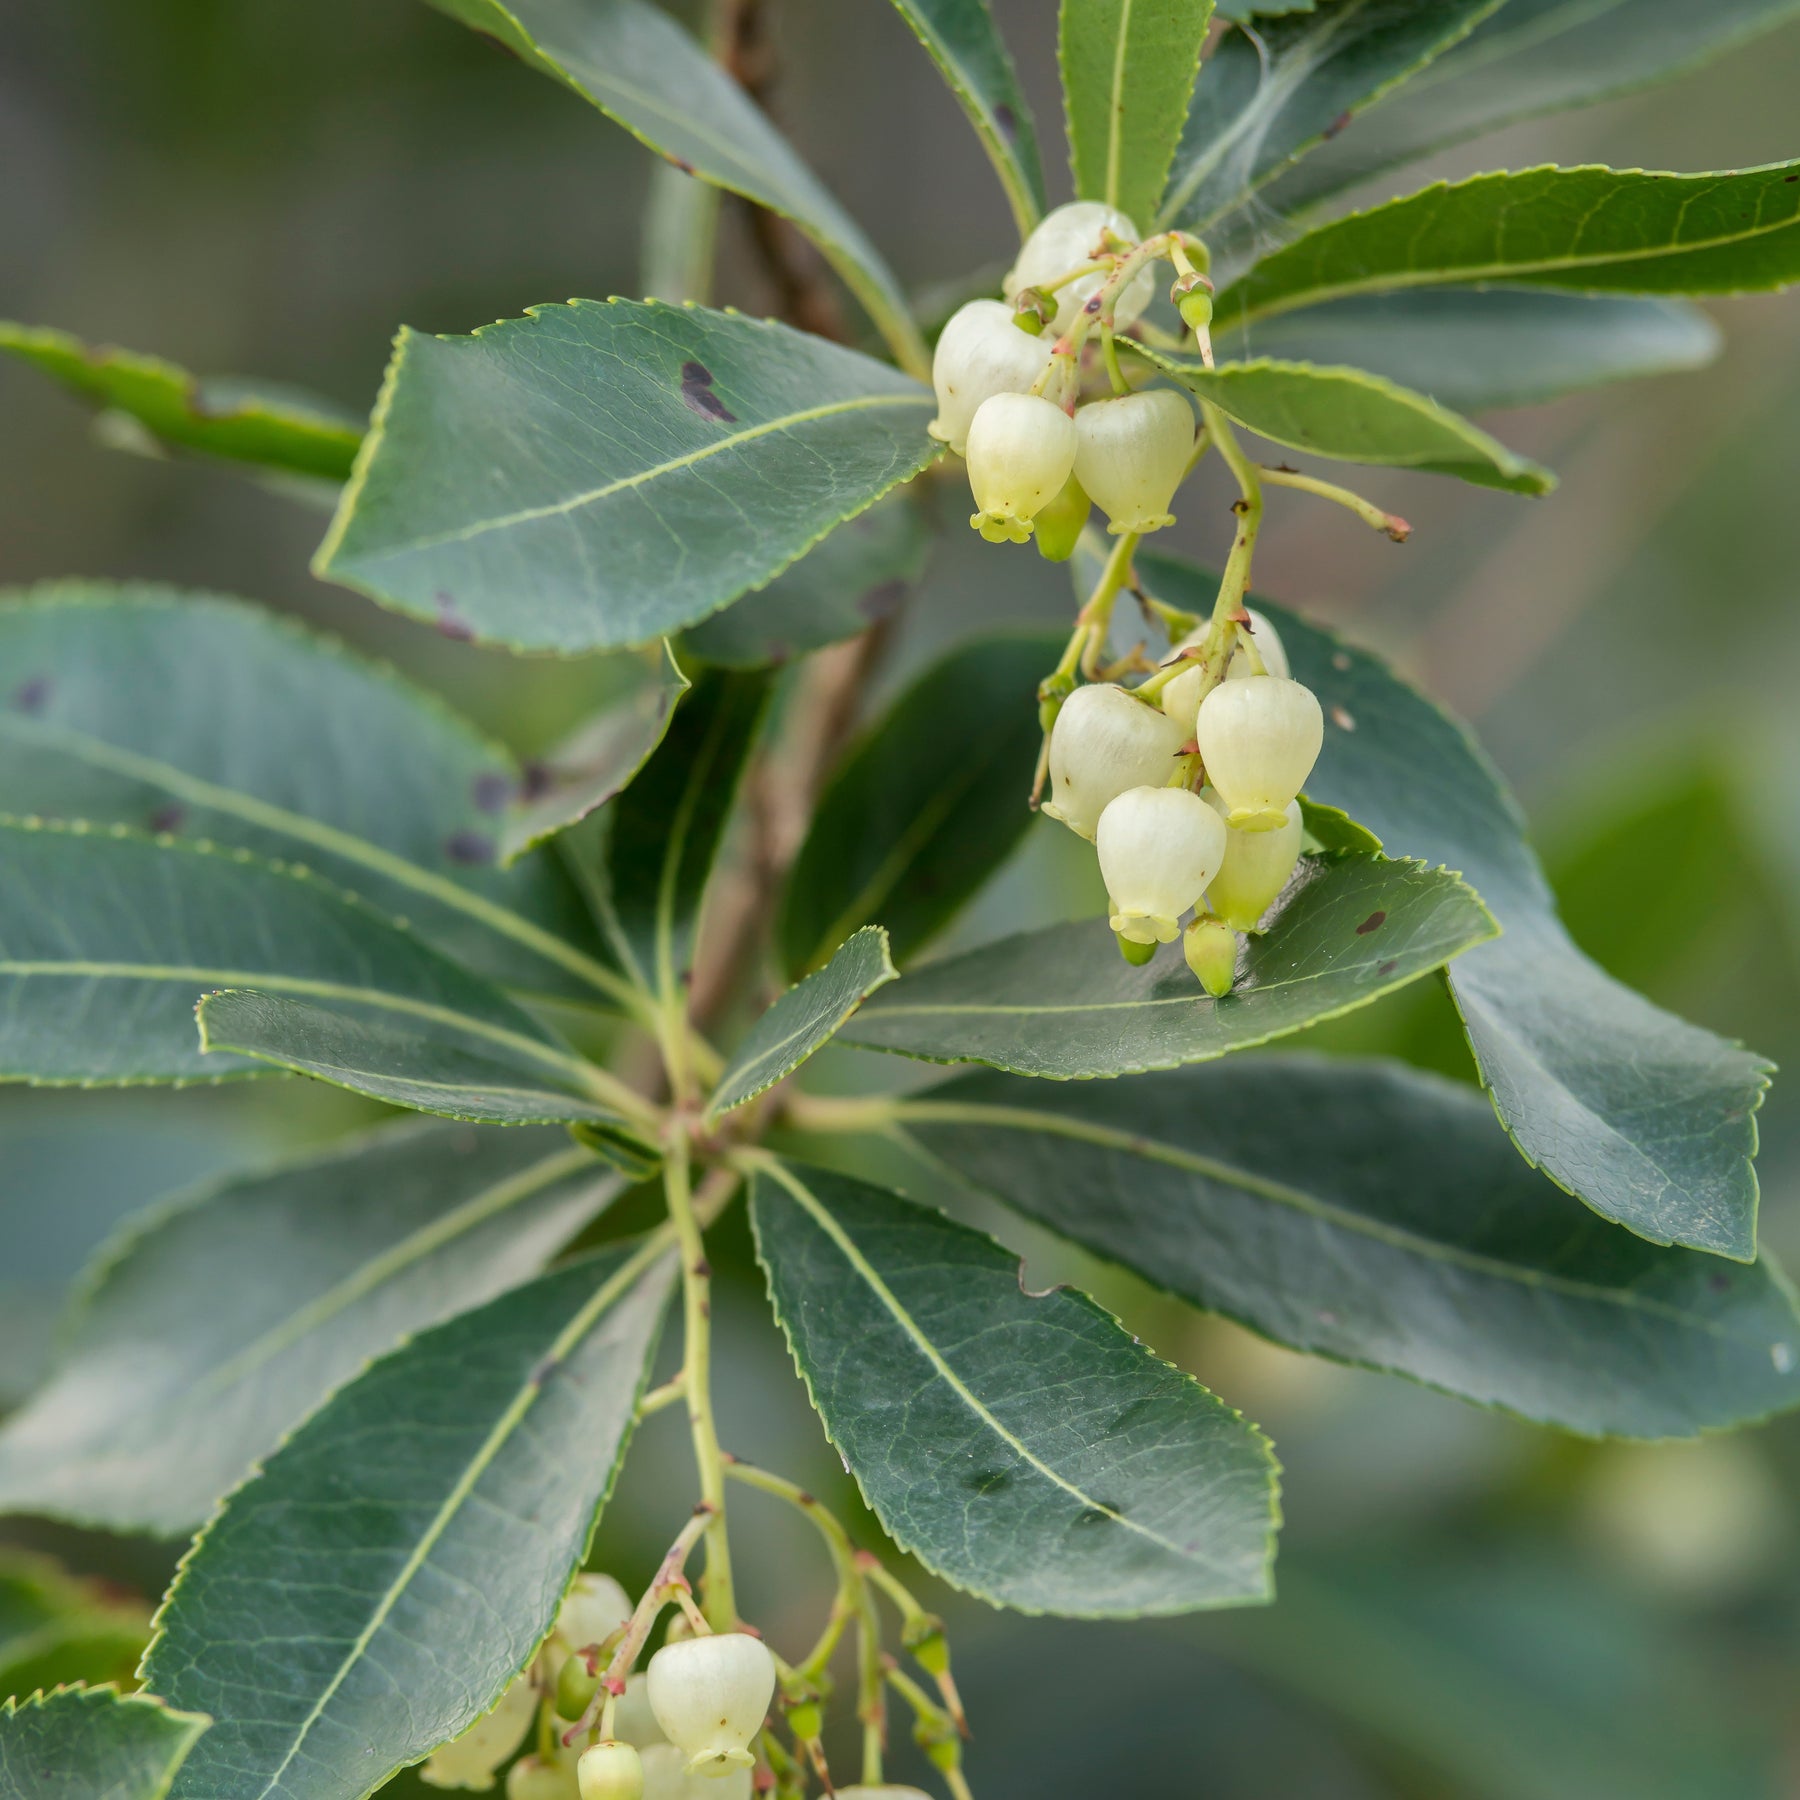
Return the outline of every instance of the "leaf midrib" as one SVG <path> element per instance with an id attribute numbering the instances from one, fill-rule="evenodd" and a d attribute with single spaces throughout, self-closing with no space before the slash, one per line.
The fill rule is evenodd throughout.
<path id="1" fill-rule="evenodd" d="M 613 999 L 629 1006 L 637 998 L 629 984 L 561 939 L 508 908 L 348 831 L 192 774 L 162 760 L 112 743 L 89 732 L 0 713 L 0 733 L 45 743 L 81 762 L 156 786 L 196 807 L 217 811 L 324 851 L 467 915 L 578 976 Z"/>
<path id="2" fill-rule="evenodd" d="M 419 1537 L 419 1542 L 379 1601 L 366 1627 L 356 1638 L 314 1706 L 296 1730 L 288 1752 L 254 1800 L 266 1800 L 275 1790 L 313 1729 L 406 1590 L 502 1448 L 543 1393 L 543 1383 L 528 1378 Z M 612 1304 L 663 1253 L 673 1236 L 673 1226 L 663 1225 L 601 1286 L 552 1343 L 544 1361 L 562 1362 Z"/>
<path id="3" fill-rule="evenodd" d="M 1664 1302 L 1495 1258 L 1418 1234 L 1225 1162 L 1141 1133 L 1126 1132 L 1069 1116 L 973 1102 L 898 1101 L 894 1108 L 903 1136 L 908 1121 L 987 1126 L 1061 1137 L 1144 1159 L 1241 1191 L 1345 1231 L 1425 1259 L 1450 1264 L 1474 1274 L 1658 1316 L 1670 1322 L 1728 1341 L 1733 1337 L 1714 1322 Z"/>
<path id="4" fill-rule="evenodd" d="M 848 412 L 893 407 L 929 408 L 934 402 L 928 393 L 860 395 L 796 412 L 730 434 L 714 442 L 568 498 L 469 523 L 454 530 L 384 545 L 370 554 L 384 558 L 407 555 L 473 540 L 490 532 L 572 513 L 621 492 L 632 490 L 763 437 Z"/>
<path id="5" fill-rule="evenodd" d="M 755 1165 L 776 1179 L 832 1241 L 851 1268 L 871 1289 L 906 1335 L 949 1388 L 994 1435 L 1009 1446 L 1021 1460 L 1075 1500 L 1185 1562 L 1197 1562 L 1222 1574 L 1228 1573 L 1225 1566 L 1194 1548 L 1178 1544 L 1092 1497 L 1042 1461 L 982 1403 L 954 1371 L 831 1214 L 787 1165 L 772 1157 L 758 1155 Z"/>
<path id="6" fill-rule="evenodd" d="M 1306 287 L 1279 294 L 1262 306 L 1247 300 L 1232 310 L 1229 290 L 1220 307 L 1221 330 L 1350 297 L 1434 286 L 1503 281 L 1537 274 L 1651 262 L 1706 252 L 1800 227 L 1800 210 L 1771 224 L 1760 224 L 1695 240 L 1523 261 L 1505 261 L 1432 269 L 1416 267 L 1392 269 L 1352 281 Z M 1320 235 L 1340 233 L 1354 221 L 1375 218 L 1418 203 L 1415 196 L 1323 228 Z M 1665 180 L 1719 183 L 1729 175 L 1667 176 Z M 1258 277 L 1252 271 L 1239 286 L 1239 290 L 1253 292 Z M 1683 209 L 1704 196 L 1696 191 L 1683 201 Z M 1506 177 L 1476 177 L 1462 186 Z M 1456 191 L 1446 183 L 1445 194 Z M 1757 195 L 1759 211 L 1764 194 Z M 1617 189 L 1603 199 L 1617 197 Z"/>

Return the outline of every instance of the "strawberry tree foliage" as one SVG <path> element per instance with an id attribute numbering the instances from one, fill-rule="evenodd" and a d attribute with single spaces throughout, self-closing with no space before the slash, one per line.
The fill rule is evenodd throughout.
<path id="1" fill-rule="evenodd" d="M 1469 134 L 1662 79 L 1793 14 L 1791 3 L 1549 0 L 1062 1 L 1057 40 L 1076 202 L 1048 211 L 1039 134 L 985 0 L 894 0 L 991 159 L 1019 234 L 1011 272 L 929 337 L 882 253 L 709 46 L 651 0 L 437 0 L 691 176 L 781 216 L 843 284 L 841 339 L 703 303 L 584 298 L 442 338 L 402 328 L 366 427 L 309 398 L 11 324 L 0 345 L 157 441 L 331 497 L 316 573 L 458 637 L 591 658 L 593 714 L 552 753 L 525 764 L 399 676 L 240 601 L 137 584 L 48 583 L 0 612 L 0 1074 L 19 1083 L 100 1087 L 312 1077 L 420 1116 L 144 1210 L 96 1256 L 42 1388 L 0 1426 L 0 1507 L 191 1540 L 142 1658 L 142 1694 L 62 1686 L 74 1644 L 134 1655 L 146 1628 L 34 1565 L 5 1576 L 10 1679 L 48 1690 L 0 1709 L 0 1800 L 77 1791 L 125 1800 L 362 1800 L 400 1770 L 527 1800 L 675 1797 L 692 1771 L 794 1797 L 826 1783 L 825 1716 L 855 1714 L 864 1791 L 880 1787 L 888 1708 L 905 1708 L 950 1793 L 968 1796 L 944 1633 L 885 1559 L 784 1476 L 727 1455 L 714 1397 L 707 1229 L 746 1204 L 772 1307 L 821 1422 L 895 1549 L 998 1607 L 1115 1619 L 1269 1601 L 1279 1516 L 1274 1451 L 1258 1428 L 1077 1291 L 1027 1292 L 1014 1254 L 968 1223 L 859 1175 L 871 1139 L 1164 1290 L 1300 1351 L 1389 1372 L 1565 1432 L 1659 1439 L 1745 1425 L 1800 1402 L 1800 1318 L 1788 1280 L 1757 1247 L 1754 1159 L 1764 1062 L 1624 989 L 1574 947 L 1509 794 L 1466 730 L 1371 652 L 1252 596 L 1258 538 L 1289 505 L 1340 504 L 1398 542 L 1411 528 L 1319 462 L 1416 469 L 1540 497 L 1555 479 L 1463 413 L 1706 361 L 1718 332 L 1691 300 L 1800 281 L 1800 163 L 1704 174 L 1537 166 L 1332 211 L 1344 189 Z M 855 691 L 966 479 L 988 555 L 1066 562 L 1078 578 L 1070 633 L 966 633 L 878 712 Z M 760 1644 L 733 1566 L 728 1494 L 743 1484 L 792 1503 L 816 1525 L 838 1587 L 816 1644 Z M 1096 847 L 1107 916 L 937 947 L 1013 852 L 1037 805 Z M 696 1483 L 666 1497 L 669 1553 L 641 1596 L 582 1573 L 636 1426 L 669 1405 L 691 1430 Z M 1448 985 L 1485 1095 L 1397 1065 L 1283 1050 L 1281 1039 L 1418 980 Z M 1214 456 L 1238 487 L 1211 573 L 1158 548 L 1187 474 Z M 808 1061 L 833 1042 L 949 1069 L 827 1094 Z M 688 269 L 707 268 L 716 210 L 659 186 Z M 679 1318 L 679 1372 L 651 1387 L 660 1336 Z M 681 1625 L 627 1684 L 667 1608 Z"/>

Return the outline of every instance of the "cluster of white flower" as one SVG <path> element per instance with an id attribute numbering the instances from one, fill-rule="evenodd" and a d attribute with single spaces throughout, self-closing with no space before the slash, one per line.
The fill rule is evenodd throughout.
<path id="1" fill-rule="evenodd" d="M 1322 747 L 1323 717 L 1315 695 L 1288 675 L 1286 658 L 1271 622 L 1249 611 L 1249 629 L 1264 671 L 1236 647 L 1222 679 L 1207 689 L 1204 663 L 1195 662 L 1162 686 L 1154 704 L 1111 682 L 1076 687 L 1058 710 L 1048 747 L 1051 796 L 1043 810 L 1095 844 L 1112 908 L 1110 922 L 1127 960 L 1140 964 L 1181 933 L 1189 966 L 1211 994 L 1230 992 L 1240 932 L 1253 931 L 1294 870 L 1304 836 L 1297 798 Z M 1182 935 L 1180 919 L 1192 909 L 1195 916 Z M 1198 648 L 1204 633 L 1177 647 Z"/>
<path id="2" fill-rule="evenodd" d="M 1037 532 L 1040 551 L 1057 561 L 1069 556 L 1092 505 L 1099 505 L 1113 534 L 1152 532 L 1174 522 L 1168 508 L 1194 454 L 1196 418 L 1186 397 L 1167 388 L 1082 399 L 1080 392 L 1081 351 L 1090 325 L 1123 332 L 1138 320 L 1154 295 L 1154 266 L 1127 267 L 1138 236 L 1130 219 L 1098 202 L 1076 202 L 1055 210 L 1033 231 L 1002 286 L 1008 300 L 976 299 L 960 308 L 940 334 L 932 368 L 939 410 L 930 431 L 965 459 L 977 510 L 970 522 L 989 541 L 1025 542 Z"/>

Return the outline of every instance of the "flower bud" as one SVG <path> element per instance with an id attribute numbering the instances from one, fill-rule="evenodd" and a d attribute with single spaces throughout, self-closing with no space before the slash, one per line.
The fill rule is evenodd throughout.
<path id="1" fill-rule="evenodd" d="M 615 1740 L 603 1740 L 584 1751 L 577 1764 L 579 1800 L 641 1800 L 645 1786 L 643 1765 L 638 1750 L 630 1744 Z"/>
<path id="2" fill-rule="evenodd" d="M 521 1759 L 509 1770 L 505 1789 L 507 1800 L 581 1800 L 581 1791 L 575 1765 L 545 1760 L 533 1755 Z"/>
<path id="3" fill-rule="evenodd" d="M 1271 830 L 1228 829 L 1224 862 L 1209 887 L 1206 900 L 1210 911 L 1238 932 L 1254 932 L 1264 912 L 1284 888 L 1299 859 L 1304 834 L 1299 803 L 1290 802 L 1283 825 Z M 1230 811 L 1213 787 L 1202 789 L 1202 797 L 1224 818 Z"/>
<path id="4" fill-rule="evenodd" d="M 760 1640 L 741 1632 L 724 1632 L 663 1645 L 649 1664 L 647 1678 L 649 1700 L 657 1721 L 671 1742 L 685 1754 L 689 1774 L 711 1771 L 722 1774 L 734 1767 L 749 1768 L 754 1759 L 746 1746 L 762 1727 L 775 1691 L 776 1671 L 772 1656 Z"/>
<path id="5" fill-rule="evenodd" d="M 1226 805 L 1229 824 L 1250 831 L 1277 831 L 1287 823 L 1289 806 L 1306 781 L 1323 746 L 1323 716 L 1318 701 L 1309 688 L 1287 678 L 1267 675 L 1223 682 L 1208 693 L 1199 708 L 1195 735 L 1208 779 Z"/>
<path id="6" fill-rule="evenodd" d="M 1156 942 L 1140 942 L 1135 939 L 1115 932 L 1115 939 L 1121 954 L 1126 963 L 1134 967 L 1141 967 L 1153 960 L 1156 949 Z"/>
<path id="7" fill-rule="evenodd" d="M 1096 201 L 1075 201 L 1052 210 L 1031 232 L 1001 287 L 1009 299 L 1024 288 L 1052 282 L 1102 253 L 1104 233 L 1135 244 L 1141 235 L 1129 217 Z M 1051 297 L 1058 306 L 1050 330 L 1059 336 L 1070 330 L 1086 303 L 1107 280 L 1107 271 L 1095 271 L 1059 287 Z M 1148 264 L 1127 285 L 1115 302 L 1115 326 L 1122 330 L 1140 317 L 1154 297 L 1156 277 Z"/>
<path id="8" fill-rule="evenodd" d="M 1161 690 L 1160 699 L 1164 711 L 1192 733 L 1202 694 L 1203 672 L 1197 660 Z M 1268 675 L 1289 676 L 1290 669 L 1284 646 L 1272 622 L 1255 608 L 1245 607 L 1254 641 Z M 1254 674 L 1247 651 L 1240 644 L 1233 652 L 1226 671 L 1226 680 L 1242 679 Z M 1174 649 L 1198 648 L 1203 642 L 1208 627 L 1203 626 L 1181 639 Z"/>
<path id="9" fill-rule="evenodd" d="M 728 1768 L 722 1775 L 690 1774 L 685 1767 L 682 1752 L 670 1744 L 664 1743 L 641 1752 L 641 1761 L 644 1781 L 643 1800 L 753 1800 L 753 1773 L 749 1767 Z"/>
<path id="10" fill-rule="evenodd" d="M 1015 327 L 1034 337 L 1040 336 L 1055 316 L 1056 308 L 1054 300 L 1040 290 L 1032 287 L 1020 288 L 1012 297 L 1013 321 Z"/>
<path id="11" fill-rule="evenodd" d="M 1164 785 L 1173 775 L 1186 735 L 1178 724 L 1114 684 L 1092 684 L 1078 688 L 1063 702 L 1051 736 L 1049 758 L 1051 797 L 1042 810 L 1092 841 L 1103 810 L 1113 799 L 1131 787 Z"/>
<path id="12" fill-rule="evenodd" d="M 1174 523 L 1168 507 L 1187 470 L 1194 446 L 1195 417 L 1189 401 L 1169 388 L 1092 401 L 1076 410 L 1075 478 L 1108 516 L 1111 535 L 1153 531 Z"/>
<path id="13" fill-rule="evenodd" d="M 1231 992 L 1234 984 L 1238 942 L 1237 934 L 1216 918 L 1202 915 L 1189 924 L 1183 936 L 1184 955 L 1190 969 L 1207 993 L 1216 998 L 1223 998 Z"/>
<path id="14" fill-rule="evenodd" d="M 1041 557 L 1053 562 L 1066 562 L 1073 554 L 1091 511 L 1090 498 L 1072 473 L 1056 496 L 1037 514 L 1035 522 L 1035 541 Z"/>
<path id="15" fill-rule="evenodd" d="M 461 1735 L 433 1752 L 419 1771 L 421 1779 L 430 1786 L 451 1789 L 491 1790 L 497 1769 L 522 1745 L 536 1715 L 538 1698 L 528 1675 L 520 1675 L 510 1684 L 492 1710 L 471 1724 Z"/>
<path id="16" fill-rule="evenodd" d="M 1197 332 L 1206 331 L 1214 317 L 1214 297 L 1211 283 L 1197 272 L 1178 277 L 1171 289 L 1170 299 L 1176 305 L 1185 325 Z"/>
<path id="17" fill-rule="evenodd" d="M 573 1652 L 565 1658 L 557 1675 L 554 1693 L 554 1710 L 563 1720 L 572 1722 L 582 1717 L 600 1685 L 600 1676 L 590 1671 L 584 1656 Z"/>
<path id="18" fill-rule="evenodd" d="M 584 1650 L 601 1644 L 628 1621 L 634 1609 L 631 1601 L 619 1583 L 609 1575 L 585 1572 L 577 1575 L 558 1613 L 553 1639 L 566 1651 Z"/>
<path id="19" fill-rule="evenodd" d="M 941 332 L 934 353 L 932 374 L 938 407 L 937 416 L 928 427 L 930 434 L 964 455 L 970 423 L 982 403 L 996 393 L 1027 393 L 1047 366 L 1053 346 L 1050 338 L 1035 338 L 1017 328 L 1012 308 L 999 301 L 976 299 L 959 308 Z"/>
<path id="20" fill-rule="evenodd" d="M 1141 943 L 1170 942 L 1178 935 L 1180 916 L 1197 904 L 1224 860 L 1226 831 L 1216 811 L 1188 789 L 1137 787 L 1118 796 L 1103 811 L 1095 838 L 1100 865 L 1113 908 L 1110 924 L 1117 935 Z"/>
<path id="21" fill-rule="evenodd" d="M 1024 542 L 1032 535 L 1032 518 L 1056 496 L 1071 476 L 1076 452 L 1076 425 L 1054 402 L 1029 394 L 999 393 L 983 401 L 969 427 L 966 446 L 969 479 L 978 510 L 969 521 L 989 542 Z"/>

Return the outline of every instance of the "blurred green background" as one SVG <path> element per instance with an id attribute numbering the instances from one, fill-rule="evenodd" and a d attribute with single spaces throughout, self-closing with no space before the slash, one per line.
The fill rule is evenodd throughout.
<path id="1" fill-rule="evenodd" d="M 1537 1431 L 1397 1382 L 1302 1359 L 1180 1310 L 985 1211 L 979 1220 L 1030 1255 L 1032 1281 L 1073 1276 L 1272 1432 L 1287 1472 L 1279 1603 L 1271 1611 L 1144 1626 L 1034 1623 L 942 1595 L 976 1729 L 968 1770 L 982 1800 L 1117 1788 L 1244 1800 L 1766 1800 L 1800 1793 L 1800 1421 L 1686 1447 L 1595 1446 Z M 1535 503 L 1428 477 L 1376 474 L 1361 484 L 1418 528 L 1404 550 L 1298 495 L 1275 495 L 1257 585 L 1383 649 L 1470 720 L 1524 798 L 1577 941 L 1650 997 L 1786 1063 L 1800 1062 L 1800 504 L 1800 302 L 1778 295 L 1717 304 L 1727 346 L 1712 369 L 1506 416 L 1501 434 L 1562 473 L 1560 492 Z M 0 314 L 162 354 L 204 373 L 259 374 L 367 405 L 396 325 L 459 332 L 543 300 L 638 292 L 640 221 L 653 159 L 590 110 L 414 0 L 0 0 Z M 0 584 L 69 574 L 157 579 L 255 597 L 393 660 L 523 749 L 539 748 L 581 707 L 582 665 L 517 661 L 457 644 L 308 578 L 323 514 L 220 469 L 103 452 L 84 411 L 30 371 L 0 366 Z M 114 1219 L 207 1172 L 348 1129 L 368 1115 L 327 1089 L 286 1082 L 237 1091 L 101 1096 L 0 1091 L 0 1406 L 30 1383 L 68 1279 Z M 1006 210 L 959 112 L 885 0 L 784 0 L 776 9 L 780 116 L 908 281 L 922 289 L 1011 255 Z M 1696 170 L 1772 161 L 1800 152 L 1800 28 L 1788 28 L 1668 89 L 1510 131 L 1427 166 L 1431 174 L 1557 160 Z M 175 1549 L 15 1521 L 0 1532 L 107 1584 L 71 1594 L 48 1572 L 0 1571 L 0 1688 L 119 1670 Z M 828 1492 L 872 1531 L 814 1424 L 756 1291 L 741 1221 L 724 1227 L 724 1408 L 731 1446 Z M 889 651 L 878 694 L 957 632 L 1068 614 L 1066 579 L 1027 553 L 995 554 L 952 529 Z M 751 1495 L 740 1506 L 749 1602 L 778 1643 L 805 1640 L 827 1593 L 814 1542 Z M 678 1430 L 648 1426 L 601 1536 L 601 1561 L 641 1578 L 688 1503 L 690 1472 Z M 958 932 L 961 943 L 1089 902 L 1073 838 L 1043 826 Z M 1331 1043 L 1470 1072 L 1440 989 L 1427 983 L 1332 1030 Z M 1800 1261 L 1800 1089 L 1778 1080 L 1762 1117 L 1763 1242 Z M 1057 117 L 1049 0 L 1000 0 L 1053 163 Z M 774 304 L 728 207 L 719 294 L 753 311 Z M 1181 547 L 1215 558 L 1226 540 L 1225 492 L 1203 481 L 1184 507 Z"/>

